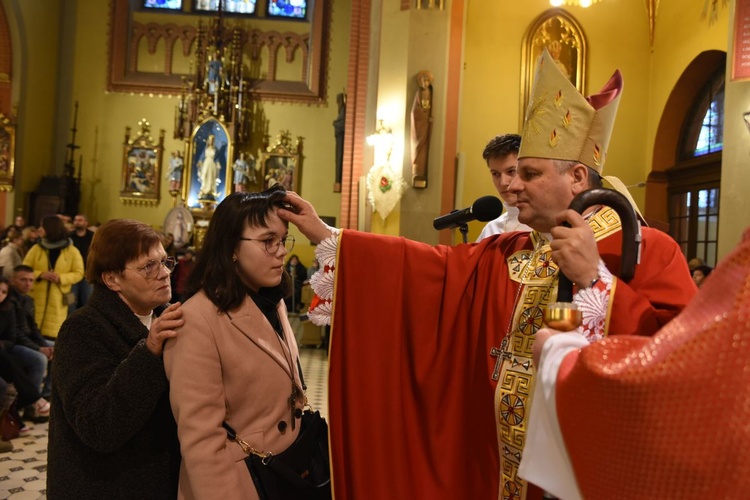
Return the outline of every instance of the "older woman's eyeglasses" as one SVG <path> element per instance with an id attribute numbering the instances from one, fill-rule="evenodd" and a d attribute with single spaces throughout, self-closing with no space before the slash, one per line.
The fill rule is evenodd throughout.
<path id="1" fill-rule="evenodd" d="M 162 266 L 166 269 L 168 273 L 172 273 L 177 263 L 176 259 L 172 257 L 169 257 L 161 261 L 149 260 L 144 266 L 137 268 L 125 268 L 132 270 L 137 271 L 147 279 L 155 279 L 159 275 Z"/>
<path id="2" fill-rule="evenodd" d="M 272 235 L 263 239 L 258 239 L 241 237 L 240 240 L 251 241 L 256 241 L 263 242 L 265 246 L 265 250 L 270 254 L 275 255 L 278 251 L 282 243 L 287 252 L 291 252 L 294 247 L 295 241 L 294 237 L 290 235 L 281 238 L 276 235 Z"/>

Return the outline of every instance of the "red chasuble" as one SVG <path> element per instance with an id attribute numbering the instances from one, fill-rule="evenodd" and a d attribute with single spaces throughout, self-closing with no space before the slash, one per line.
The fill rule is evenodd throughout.
<path id="1" fill-rule="evenodd" d="M 559 423 L 580 491 L 585 498 L 651 499 L 655 498 L 708 499 L 748 498 L 750 488 L 750 231 L 746 231 L 743 243 L 717 267 L 682 314 L 651 338 L 617 336 L 570 354 L 564 360 L 558 375 L 556 400 Z"/>
<path id="2" fill-rule="evenodd" d="M 522 250 L 532 251 L 532 236 L 528 233 L 513 232 L 468 245 L 434 247 L 404 239 L 344 230 L 339 242 L 330 351 L 329 396 L 330 437 L 335 499 L 495 499 L 508 485 L 501 485 L 501 477 L 516 473 L 500 470 L 500 456 L 493 398 L 497 384 L 491 377 L 496 363 L 489 350 L 500 345 L 509 329 L 519 285 L 510 278 L 508 258 Z M 622 333 L 652 334 L 682 309 L 696 290 L 678 246 L 667 235 L 645 228 L 642 260 L 630 285 L 615 279 L 607 328 Z M 601 255 L 614 275 L 619 268 L 620 234 L 619 230 L 598 242 Z"/>

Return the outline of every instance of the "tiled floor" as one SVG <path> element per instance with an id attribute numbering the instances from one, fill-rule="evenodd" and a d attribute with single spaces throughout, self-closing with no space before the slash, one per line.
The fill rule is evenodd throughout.
<path id="1" fill-rule="evenodd" d="M 48 424 L 44 424 L 34 424 L 30 435 L 13 439 L 14 449 L 11 453 L 0 454 L 0 499 L 25 500 L 46 499 L 46 477 Z M 324 349 L 300 348 L 300 358 L 306 383 L 309 403 L 327 417 L 327 355 Z"/>

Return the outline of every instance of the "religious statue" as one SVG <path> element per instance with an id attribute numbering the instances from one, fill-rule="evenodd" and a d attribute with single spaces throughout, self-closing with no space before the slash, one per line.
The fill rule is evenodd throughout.
<path id="1" fill-rule="evenodd" d="M 232 166 L 233 172 L 234 192 L 244 192 L 246 187 L 247 182 L 254 184 L 257 182 L 255 174 L 255 158 L 249 154 L 250 162 L 246 161 L 244 152 L 240 152 L 238 157 L 235 161 L 233 167 Z"/>
<path id="2" fill-rule="evenodd" d="M 412 187 L 417 188 L 427 188 L 427 174 L 429 147 L 432 124 L 432 110 L 433 76 L 430 71 L 423 70 L 417 74 L 416 79 L 419 87 L 415 95 L 411 112 L 411 148 L 412 170 Z"/>
<path id="3" fill-rule="evenodd" d="M 341 192 L 341 187 L 343 172 L 343 158 L 344 142 L 345 126 L 346 104 L 346 93 L 340 93 L 337 95 L 338 113 L 337 118 L 333 121 L 333 125 L 335 138 L 335 177 L 334 192 Z"/>
<path id="4" fill-rule="evenodd" d="M 218 186 L 221 181 L 219 178 L 219 173 L 221 166 L 216 160 L 215 135 L 209 135 L 202 155 L 202 159 L 198 161 L 198 179 L 200 183 L 200 189 L 198 195 L 198 199 L 216 199 Z"/>
<path id="5" fill-rule="evenodd" d="M 224 76 L 223 64 L 221 58 L 220 52 L 217 50 L 214 55 L 209 55 L 209 60 L 207 64 L 206 81 L 208 94 L 213 95 L 217 93 L 223 82 Z"/>
<path id="6" fill-rule="evenodd" d="M 169 182 L 169 190 L 172 192 L 180 192 L 182 181 L 182 176 L 184 165 L 182 154 L 180 151 L 172 151 L 166 175 L 166 177 Z"/>

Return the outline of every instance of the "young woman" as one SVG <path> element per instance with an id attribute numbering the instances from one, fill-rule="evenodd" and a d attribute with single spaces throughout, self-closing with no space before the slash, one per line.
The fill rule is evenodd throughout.
<path id="1" fill-rule="evenodd" d="M 185 323 L 176 340 L 168 342 L 165 351 L 165 366 L 170 385 L 170 398 L 177 425 L 183 459 L 180 473 L 179 498 L 200 499 L 254 499 L 258 496 L 243 458 L 247 456 L 238 444 L 229 440 L 222 424 L 226 421 L 241 438 L 257 450 L 277 454 L 288 448 L 298 435 L 304 399 L 297 346 L 283 299 L 290 291 L 289 278 L 284 271 L 284 258 L 294 245 L 286 224 L 276 215 L 286 193 L 280 185 L 260 193 L 235 193 L 226 197 L 214 212 L 201 249 L 201 256 L 189 279 L 188 288 L 197 292 L 183 306 Z"/>

